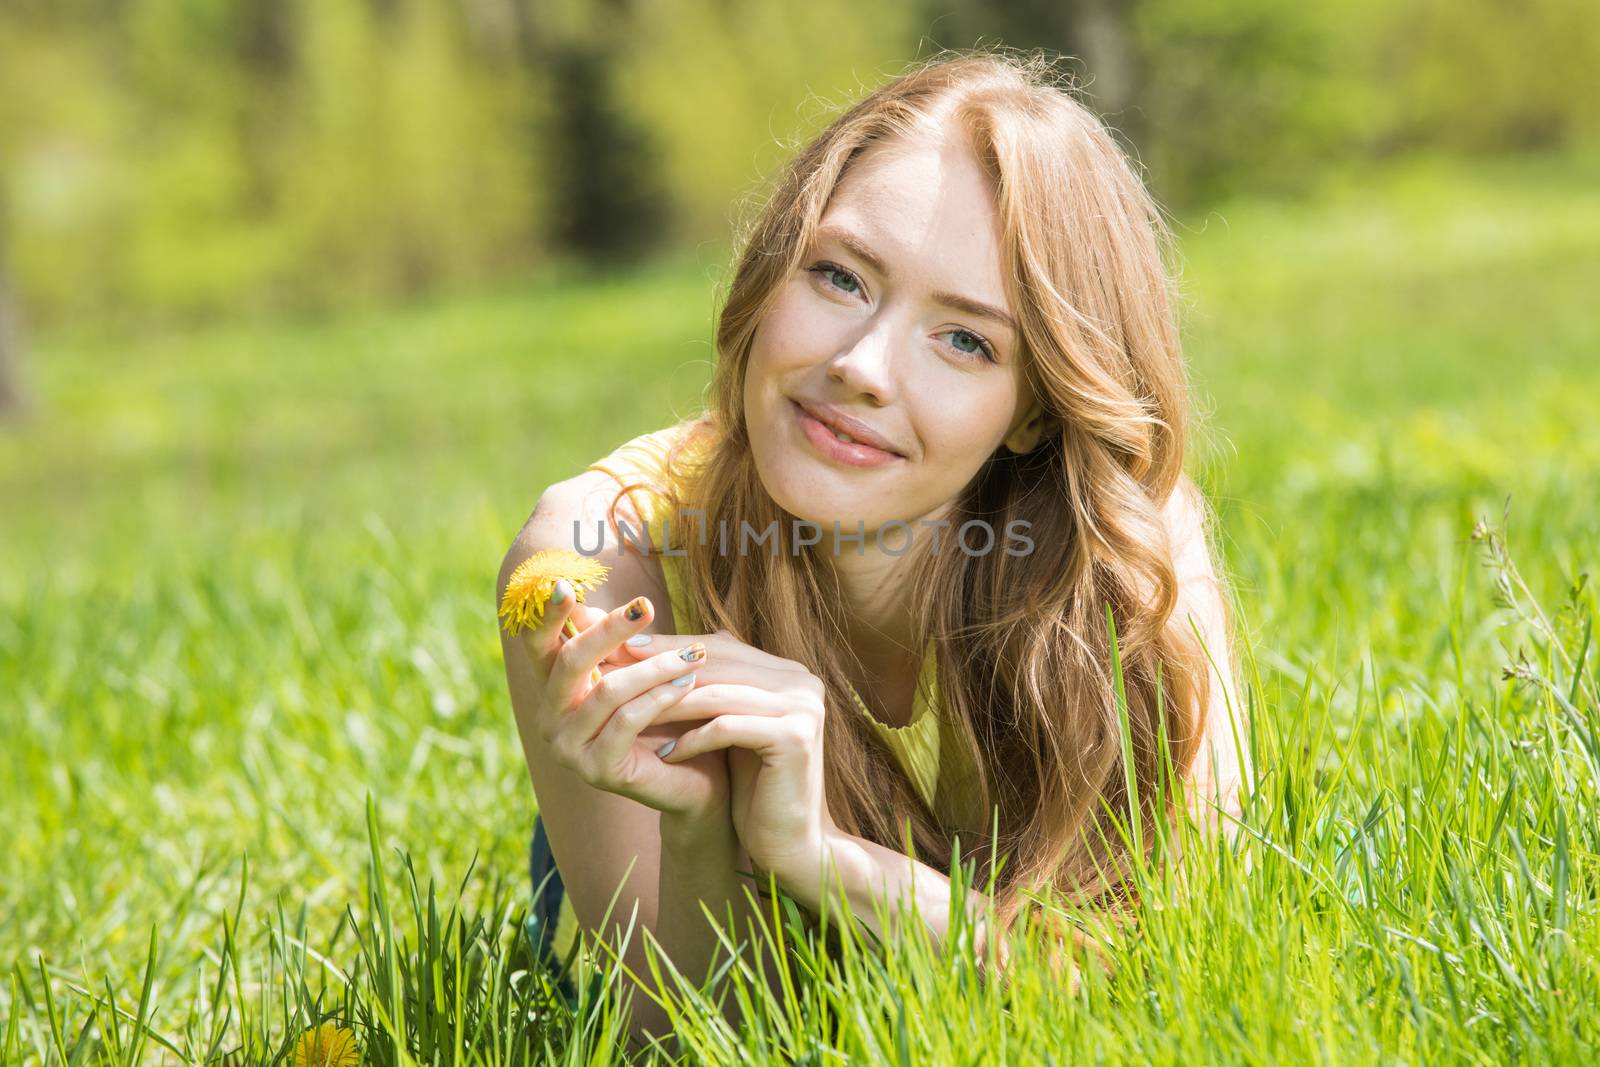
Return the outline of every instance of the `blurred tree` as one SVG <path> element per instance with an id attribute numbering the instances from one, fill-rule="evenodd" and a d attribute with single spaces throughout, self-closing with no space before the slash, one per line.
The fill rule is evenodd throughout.
<path id="1" fill-rule="evenodd" d="M 9 16 L 0 13 L 0 417 L 13 416 L 25 408 L 25 398 L 21 382 L 20 333 L 17 326 L 18 305 L 9 271 L 9 201 L 7 186 L 13 171 L 10 161 L 14 150 L 10 142 L 17 136 L 21 119 L 14 110 L 23 93 L 23 86 L 14 83 L 19 67 L 13 55 L 21 39 L 21 21 L 13 10 Z"/>
<path id="2" fill-rule="evenodd" d="M 1389 149 L 1429 143 L 1475 152 L 1550 149 L 1596 128 L 1600 87 L 1600 6 L 1588 0 L 1520 0 L 1516 5 L 1493 0 L 1454 0 L 1449 4 L 1408 3 L 1391 9 L 1382 28 L 1381 48 L 1392 69 L 1393 96 L 1404 102 L 1382 146 Z"/>
<path id="3" fill-rule="evenodd" d="M 246 91 L 234 93 L 235 126 L 244 174 L 244 207 L 261 216 L 275 210 L 281 185 L 287 119 L 292 118 L 293 79 L 301 37 L 298 0 L 240 0 L 234 15 L 232 46 Z"/>
<path id="4" fill-rule="evenodd" d="M 939 47 L 966 48 L 993 41 L 1020 50 L 1046 49 L 1066 56 L 1086 98 L 1126 140 L 1138 140 L 1140 113 L 1134 105 L 1140 90 L 1140 66 L 1130 31 L 1137 0 L 921 0 L 921 17 L 928 28 L 927 37 Z"/>
<path id="5" fill-rule="evenodd" d="M 691 244 L 728 245 L 742 218 L 759 205 L 767 179 L 805 139 L 830 122 L 845 105 L 896 73 L 911 57 L 917 26 L 911 3 L 862 4 L 853 0 L 809 0 L 803 6 L 784 0 L 677 0 L 672 3 L 639 3 L 630 20 L 627 34 L 618 39 L 613 89 L 621 106 L 653 132 L 660 159 L 651 166 L 673 197 L 672 239 Z"/>
<path id="6" fill-rule="evenodd" d="M 6 234 L 4 201 L 0 198 L 0 418 L 26 410 L 27 404 L 21 381 L 21 357 L 19 332 L 16 326 L 17 306 L 5 260 Z"/>
<path id="7" fill-rule="evenodd" d="M 550 3 L 539 0 L 516 0 L 519 40 L 528 70 L 543 86 L 548 108 L 544 123 L 535 129 L 530 151 L 543 161 L 549 192 L 547 229 L 556 246 L 597 262 L 616 262 L 636 257 L 659 243 L 668 229 L 672 205 L 660 180 L 659 150 L 649 129 L 620 102 L 614 86 L 630 74 L 618 53 L 635 28 L 632 0 L 606 0 L 592 4 Z"/>
<path id="8" fill-rule="evenodd" d="M 1400 151 L 1441 148 L 1462 154 L 1555 148 L 1600 133 L 1600 6 L 1568 0 L 1347 0 L 1337 5 L 1284 4 L 1281 0 L 832 0 L 302 0 L 0 0 L 0 192 L 9 202 L 3 249 L 8 314 L 43 330 L 60 321 L 130 315 L 154 321 L 388 300 L 527 267 L 555 249 L 598 260 L 630 259 L 660 243 L 724 242 L 760 201 L 766 177 L 839 110 L 933 46 L 997 45 L 1062 54 L 1086 101 L 1135 147 L 1161 200 L 1180 211 L 1240 193 L 1293 194 L 1328 170 Z"/>
<path id="9" fill-rule="evenodd" d="M 482 51 L 461 6 L 436 0 L 321 0 L 302 6 L 279 210 L 270 234 L 284 255 L 273 275 L 289 303 L 329 307 L 355 301 L 393 299 L 465 282 L 538 258 L 537 228 L 545 207 L 536 189 L 528 144 L 519 136 L 542 91 L 494 50 Z"/>
<path id="10" fill-rule="evenodd" d="M 1161 198 L 1180 208 L 1220 199 L 1247 187 L 1271 193 L 1300 183 L 1330 148 L 1343 148 L 1352 121 L 1375 120 L 1379 114 L 1362 106 L 1377 84 L 1358 73 L 1371 50 L 1373 24 L 1383 0 L 1349 0 L 1338 6 L 1288 5 L 1274 0 L 1140 0 L 1132 27 L 1135 45 L 1152 77 L 1140 93 L 1139 109 L 1143 115 L 1141 153 Z"/>
<path id="11" fill-rule="evenodd" d="M 558 41 L 547 44 L 540 67 L 550 74 L 552 121 L 547 142 L 540 146 L 553 164 L 553 235 L 560 246 L 601 262 L 630 259 L 658 243 L 666 228 L 669 205 L 659 181 L 659 158 L 648 132 L 618 107 L 610 86 L 611 77 L 621 72 L 605 46 L 588 42 Z"/>

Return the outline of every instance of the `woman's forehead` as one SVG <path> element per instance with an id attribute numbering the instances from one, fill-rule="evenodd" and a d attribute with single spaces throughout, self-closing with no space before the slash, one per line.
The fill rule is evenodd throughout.
<path id="1" fill-rule="evenodd" d="M 927 195 L 931 193 L 973 195 L 982 201 L 993 196 L 990 184 L 965 137 L 950 131 L 925 131 L 874 142 L 852 162 L 831 199 L 894 196 L 909 192 Z"/>
<path id="2" fill-rule="evenodd" d="M 894 277 L 913 273 L 929 290 L 959 294 L 1003 310 L 1008 305 L 1001 267 L 999 222 L 986 176 L 960 145 L 924 140 L 912 145 L 897 144 L 882 155 L 864 156 L 841 183 L 817 227 L 817 240 L 840 243 L 882 274 Z"/>

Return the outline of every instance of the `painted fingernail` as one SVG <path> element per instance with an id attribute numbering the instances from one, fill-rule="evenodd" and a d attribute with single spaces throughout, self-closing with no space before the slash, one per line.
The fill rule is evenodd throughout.
<path id="1" fill-rule="evenodd" d="M 571 588 L 566 579 L 558 579 L 555 583 L 553 587 L 549 603 L 556 604 L 564 603 L 571 594 Z"/>
<path id="2" fill-rule="evenodd" d="M 692 672 L 680 676 L 672 680 L 670 684 L 679 687 L 685 687 L 691 684 L 696 676 L 697 672 Z"/>
<path id="3" fill-rule="evenodd" d="M 644 597 L 636 597 L 628 606 L 625 612 L 625 617 L 631 621 L 635 621 L 642 617 L 645 611 L 645 604 L 646 602 Z"/>
<path id="4" fill-rule="evenodd" d="M 675 747 L 677 739 L 671 739 L 657 749 L 657 753 L 658 757 L 664 758 L 671 753 Z"/>
<path id="5" fill-rule="evenodd" d="M 687 662 L 697 662 L 705 658 L 706 650 L 703 643 L 696 642 L 682 650 L 679 654 L 680 658 Z"/>
<path id="6" fill-rule="evenodd" d="M 626 645 L 634 647 L 642 647 L 650 643 L 651 639 L 651 635 L 647 633 L 639 633 L 627 639 Z"/>

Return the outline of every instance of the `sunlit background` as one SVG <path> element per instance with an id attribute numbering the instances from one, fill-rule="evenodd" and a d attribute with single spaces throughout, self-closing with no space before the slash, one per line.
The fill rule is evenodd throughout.
<path id="1" fill-rule="evenodd" d="M 1394 731 L 1454 731 L 1447 714 L 1501 686 L 1497 620 L 1469 529 L 1509 507 L 1509 539 L 1535 591 L 1559 603 L 1600 561 L 1600 315 L 1600 8 L 1580 0 L 1346 0 L 1081 0 L 1008 4 L 749 0 L 3 0 L 0 4 L 0 735 L 0 966 L 32 977 L 0 991 L 0 1007 L 24 1003 L 23 1048 L 47 1047 L 39 968 L 48 968 L 71 1030 L 91 1008 L 71 987 L 137 989 L 153 924 L 172 1031 L 204 991 L 221 915 L 245 900 L 241 937 L 262 938 L 279 901 L 331 958 L 346 959 L 337 921 L 364 891 L 369 791 L 391 843 L 441 883 L 521 889 L 533 803 L 505 692 L 492 600 L 499 559 L 542 490 L 628 438 L 694 412 L 714 359 L 711 334 L 736 232 L 785 158 L 852 99 L 938 47 L 1050 48 L 1137 159 L 1180 237 L 1184 327 L 1201 422 L 1191 468 L 1214 499 L 1271 720 L 1299 731 L 1318 765 L 1354 768 L 1325 794 L 1359 821 L 1375 794 L 1429 765 Z M 1508 981 L 1483 995 L 1509 1019 L 1518 988 Z M 1395 912 L 1389 925 L 1439 940 L 1422 917 Z M 1275 1036 L 1284 1058 L 1320 1027 Z M 1392 1033 L 1372 1046 L 1406 1058 Z"/>
<path id="2" fill-rule="evenodd" d="M 252 315 L 318 313 L 518 278 L 561 257 L 625 264 L 668 251 L 722 248 L 737 204 L 840 104 L 931 48 L 993 42 L 1067 52 L 1093 103 L 1135 148 L 1162 200 L 1192 216 L 1232 195 L 1300 196 L 1326 178 L 1422 151 L 1447 152 L 1469 171 L 1493 155 L 1556 150 L 1594 132 L 1599 91 L 1592 6 L 1566 0 L 1288 4 L 1269 0 L 1001 3 L 547 2 L 524 0 L 9 0 L 0 11 L 0 127 L 8 298 L 34 340 L 89 321 L 142 330 Z"/>

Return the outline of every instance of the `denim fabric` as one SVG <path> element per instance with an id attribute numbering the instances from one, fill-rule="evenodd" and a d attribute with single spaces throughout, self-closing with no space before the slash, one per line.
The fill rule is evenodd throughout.
<path id="1" fill-rule="evenodd" d="M 564 884 L 552 853 L 542 819 L 535 816 L 530 853 L 530 873 L 532 889 L 532 904 L 526 925 L 527 933 L 537 959 L 546 969 L 559 990 L 571 1003 L 577 995 L 570 977 L 561 974 L 563 961 L 556 956 L 554 945 L 555 933 L 565 893 Z"/>

